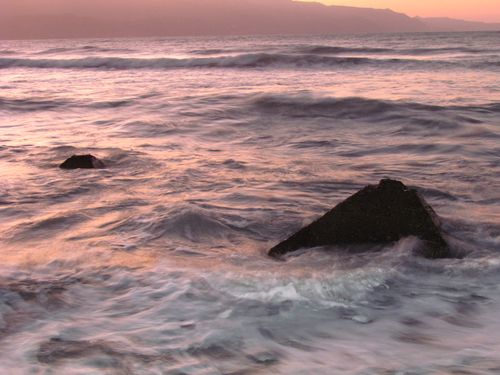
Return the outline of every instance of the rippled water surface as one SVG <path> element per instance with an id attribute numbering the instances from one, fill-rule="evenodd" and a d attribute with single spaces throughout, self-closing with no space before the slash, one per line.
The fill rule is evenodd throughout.
<path id="1" fill-rule="evenodd" d="M 500 374 L 500 33 L 460 33 L 338 37 L 274 37 L 99 40 L 0 41 L 0 337 L 0 374 L 25 374 Z M 344 251 L 305 250 L 281 263 L 266 257 L 266 250 L 365 185 L 386 177 L 396 178 L 419 190 L 441 217 L 452 246 L 466 255 L 463 259 L 426 260 L 412 253 L 419 240 L 411 237 L 371 252 L 350 256 Z M 106 162 L 107 169 L 64 171 L 57 167 L 65 159 L 73 154 L 92 153 Z"/>

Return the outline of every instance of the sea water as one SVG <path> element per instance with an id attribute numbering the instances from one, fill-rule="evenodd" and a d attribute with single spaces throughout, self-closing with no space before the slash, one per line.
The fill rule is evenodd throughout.
<path id="1" fill-rule="evenodd" d="M 350 36 L 114 39 L 74 40 L 0 41 L 0 374 L 384 374 L 499 374 L 500 362 L 500 33 L 435 33 Z M 466 255 L 461 259 L 426 260 L 414 253 L 420 241 L 412 237 L 350 256 L 343 248 L 302 251 L 278 262 L 265 255 L 267 250 L 359 189 L 387 177 L 398 179 L 420 192 L 439 214 L 452 247 Z M 57 166 L 72 154 L 92 153 L 106 164 L 106 169 L 63 171 Z"/>

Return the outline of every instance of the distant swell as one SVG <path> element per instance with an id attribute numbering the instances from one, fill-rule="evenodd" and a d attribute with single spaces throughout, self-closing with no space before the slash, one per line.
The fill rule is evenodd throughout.
<path id="1" fill-rule="evenodd" d="M 273 115 L 283 115 L 289 117 L 323 117 L 343 119 L 357 119 L 368 118 L 372 122 L 398 120 L 412 118 L 422 125 L 438 125 L 445 128 L 448 123 L 451 127 L 454 123 L 476 123 L 475 114 L 491 114 L 495 115 L 500 113 L 500 103 L 490 103 L 480 106 L 445 106 L 429 105 L 412 102 L 379 100 L 356 97 L 346 98 L 318 97 L 307 95 L 290 96 L 286 95 L 264 95 L 253 98 L 253 105 L 260 111 Z"/>
<path id="2" fill-rule="evenodd" d="M 34 98 L 4 98 L 0 97 L 0 110 L 15 112 L 27 112 L 44 111 L 57 110 L 65 107 L 98 109 L 115 108 L 129 106 L 134 104 L 136 99 L 132 98 L 119 100 L 115 100 L 82 102 L 68 99 L 47 99 L 32 97 Z"/>
<path id="3" fill-rule="evenodd" d="M 360 97 L 326 97 L 303 94 L 292 95 L 274 94 L 252 95 L 243 99 L 252 111 L 258 110 L 271 116 L 278 115 L 284 115 L 290 117 L 322 117 L 351 119 L 358 118 L 369 118 L 374 121 L 383 120 L 392 120 L 418 113 L 429 115 L 429 119 L 425 121 L 429 124 L 441 121 L 442 126 L 444 121 L 437 118 L 442 115 L 446 118 L 455 112 L 455 120 L 471 123 L 475 123 L 474 115 L 492 115 L 497 116 L 500 112 L 500 103 L 494 102 L 479 105 L 463 106 L 453 105 L 445 106 L 431 105 L 414 102 L 371 99 Z M 102 101 L 79 101 L 68 99 L 46 99 L 37 97 L 21 98 L 0 98 L 0 110 L 15 112 L 29 112 L 57 110 L 61 108 L 83 108 L 100 109 L 124 107 L 137 104 L 141 97 Z M 144 132 L 150 135 L 157 134 L 161 131 L 168 132 L 172 131 L 170 127 L 151 125 L 139 121 L 130 123 L 125 126 L 127 131 Z M 235 101 L 243 98 L 236 96 Z M 229 98 L 222 99 L 227 102 Z M 238 104 L 235 108 L 241 108 Z"/>
<path id="4" fill-rule="evenodd" d="M 383 48 L 371 47 L 349 47 L 327 46 L 308 46 L 297 49 L 300 53 L 317 54 L 341 54 L 348 53 L 371 54 L 384 54 L 407 55 L 431 55 L 436 54 L 459 53 L 474 54 L 479 53 L 498 52 L 498 49 L 491 50 L 477 49 L 461 47 L 426 48 L 404 49 Z"/>
<path id="5" fill-rule="evenodd" d="M 16 52 L 12 50 L 0 50 L 0 55 L 12 55 L 16 54 Z"/>
<path id="6" fill-rule="evenodd" d="M 52 110 L 63 106 L 67 104 L 67 102 L 62 100 L 55 100 L 31 99 L 33 98 L 25 99 L 4 99 L 0 97 L 0 110 L 4 110 L 24 112 L 30 112 L 44 110 Z"/>
<path id="7" fill-rule="evenodd" d="M 71 48 L 59 47 L 61 48 L 52 48 L 38 52 L 34 53 L 36 55 L 44 55 L 57 54 L 77 52 L 96 53 L 128 53 L 134 51 L 130 49 L 120 48 L 106 48 L 95 46 L 88 45 L 84 46 Z"/>
<path id="8" fill-rule="evenodd" d="M 299 48 L 298 51 L 302 53 L 315 54 L 331 54 L 352 53 L 388 53 L 394 50 L 385 48 L 355 48 L 331 46 L 311 46 L 307 47 Z"/>
<path id="9" fill-rule="evenodd" d="M 453 66 L 453 64 L 445 61 L 423 61 L 407 59 L 376 59 L 356 57 L 341 57 L 314 55 L 297 55 L 261 53 L 257 54 L 245 54 L 234 56 L 177 59 L 171 58 L 133 58 L 111 57 L 90 57 L 74 59 L 32 59 L 10 58 L 0 58 L 0 68 L 13 68 L 18 67 L 48 69 L 88 69 L 111 70 L 148 69 L 205 68 L 254 68 L 277 67 L 303 68 L 314 67 L 351 67 L 371 65 L 381 68 L 399 66 L 417 67 L 436 66 Z"/>

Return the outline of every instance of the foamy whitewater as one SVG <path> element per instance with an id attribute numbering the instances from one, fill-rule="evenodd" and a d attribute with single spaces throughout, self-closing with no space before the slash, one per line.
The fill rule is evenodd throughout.
<path id="1" fill-rule="evenodd" d="M 0 41 L 0 374 L 355 374 L 359 375 L 500 374 L 500 32 L 321 37 L 166 38 L 103 40 Z M 282 263 L 268 257 L 265 251 L 358 190 L 385 177 L 395 178 L 418 190 L 440 215 L 453 247 L 466 254 L 463 259 L 426 260 L 413 253 L 419 239 L 410 238 L 357 255 L 315 249 L 288 256 Z M 91 153 L 105 161 L 107 169 L 64 171 L 57 166 L 72 154 Z"/>

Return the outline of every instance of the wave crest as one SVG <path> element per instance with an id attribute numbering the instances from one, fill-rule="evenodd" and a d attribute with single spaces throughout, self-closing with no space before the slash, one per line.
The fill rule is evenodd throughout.
<path id="1" fill-rule="evenodd" d="M 174 58 L 135 58 L 113 57 L 90 57 L 70 59 L 35 59 L 13 58 L 0 58 L 0 68 L 17 68 L 15 67 L 46 69 L 87 69 L 110 70 L 149 69 L 209 68 L 264 68 L 268 67 L 275 68 L 286 67 L 294 68 L 343 67 L 347 68 L 359 66 L 372 65 L 380 68 L 398 66 L 419 66 L 431 64 L 433 66 L 447 66 L 452 63 L 441 61 L 423 61 L 407 59 L 375 59 L 360 57 L 349 57 L 327 56 L 311 54 L 286 54 L 259 53 L 255 54 L 242 54 L 234 56 L 228 56 L 178 59 Z"/>

